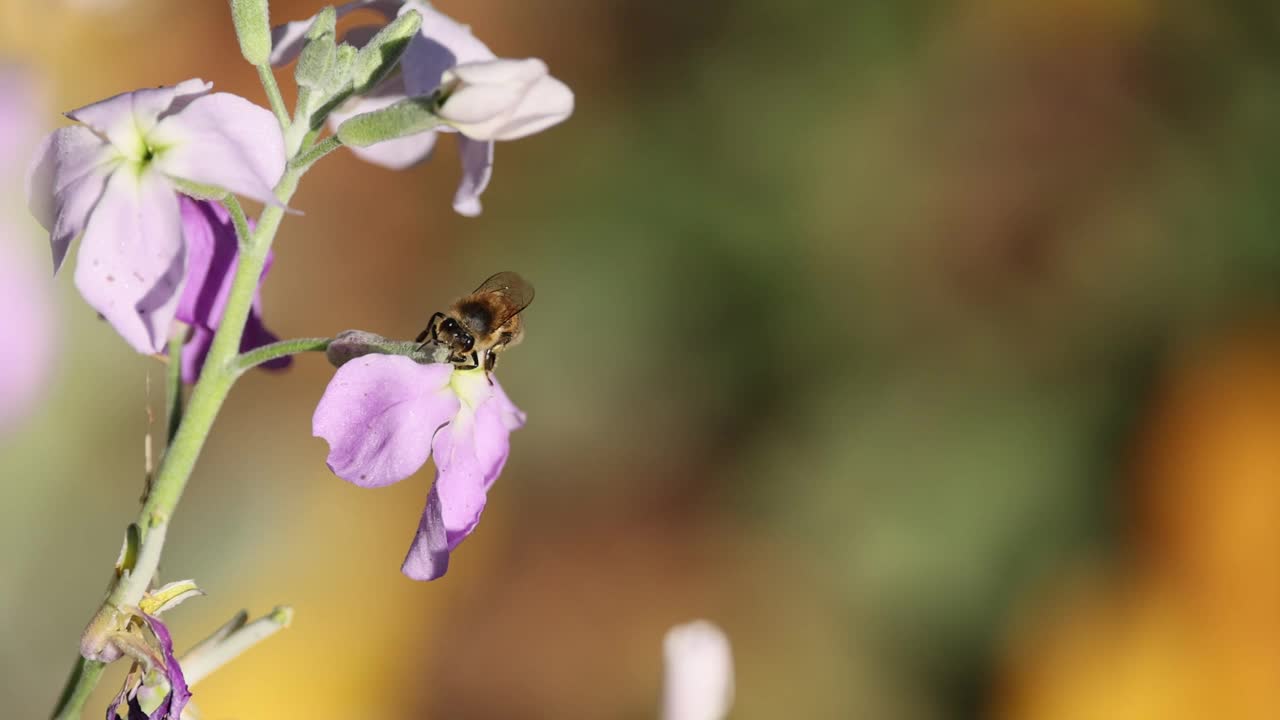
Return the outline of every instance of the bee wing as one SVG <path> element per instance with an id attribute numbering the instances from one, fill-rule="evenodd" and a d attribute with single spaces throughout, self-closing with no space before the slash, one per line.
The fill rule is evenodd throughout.
<path id="1" fill-rule="evenodd" d="M 496 274 L 487 279 L 475 290 L 473 294 L 489 294 L 498 296 L 501 300 L 502 312 L 495 320 L 495 326 L 499 326 L 525 309 L 532 301 L 534 297 L 534 287 L 516 272 L 504 271 Z"/>

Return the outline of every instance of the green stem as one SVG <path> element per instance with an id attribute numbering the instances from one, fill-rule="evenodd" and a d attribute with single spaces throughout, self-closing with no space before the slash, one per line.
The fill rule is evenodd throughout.
<path id="1" fill-rule="evenodd" d="M 238 374 L 264 363 L 280 358 L 304 352 L 324 352 L 332 341 L 332 338 L 298 338 L 271 343 L 240 354 L 233 363 Z"/>
<path id="2" fill-rule="evenodd" d="M 304 171 L 317 161 L 334 150 L 342 146 L 342 142 L 336 135 L 332 135 L 319 143 L 312 146 L 310 150 L 300 154 L 292 161 L 291 165 L 296 168 Z"/>
<path id="3" fill-rule="evenodd" d="M 227 209 L 230 216 L 239 241 L 239 246 L 243 249 L 245 245 L 253 236 L 249 226 L 247 218 L 239 201 L 235 195 L 228 193 L 222 200 L 223 205 Z"/>
<path id="4" fill-rule="evenodd" d="M 100 678 L 105 669 L 106 663 L 88 660 L 79 656 L 58 703 L 58 708 L 52 716 L 53 720 L 69 720 L 80 717 L 80 712 Z"/>
<path id="5" fill-rule="evenodd" d="M 256 66 L 260 79 L 268 97 L 270 106 L 278 121 L 282 130 L 287 130 L 290 125 L 289 114 L 271 68 L 266 64 Z"/>
<path id="6" fill-rule="evenodd" d="M 263 209 L 253 234 L 240 237 L 240 252 L 237 267 L 220 325 L 215 334 L 202 371 L 192 391 L 185 414 L 164 455 L 136 523 L 142 536 L 137 563 L 133 570 L 117 579 L 89 628 L 113 627 L 114 619 L 131 612 L 139 603 L 153 580 L 163 547 L 166 531 L 215 419 L 240 371 L 236 363 L 242 336 L 265 260 L 284 214 L 284 205 L 292 198 L 303 170 L 290 165 L 274 190 L 280 205 L 270 205 Z M 87 631 L 81 646 L 82 659 L 78 661 L 53 717 L 57 720 L 78 718 L 83 705 L 101 676 L 101 663 L 82 658 L 108 655 L 109 636 Z M 236 224 L 238 232 L 248 227 L 246 222 Z M 229 203 L 228 208 L 238 208 L 238 203 Z"/>
<path id="7" fill-rule="evenodd" d="M 183 412 L 182 361 L 183 338 L 186 331 L 185 326 L 171 336 L 168 346 L 168 364 L 166 376 L 166 418 L 167 422 L 166 447 L 172 443 L 181 422 Z"/>

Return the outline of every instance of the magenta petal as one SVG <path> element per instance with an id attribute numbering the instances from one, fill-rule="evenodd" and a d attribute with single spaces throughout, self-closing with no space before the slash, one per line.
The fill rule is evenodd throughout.
<path id="1" fill-rule="evenodd" d="M 154 163 L 165 174 L 230 191 L 266 203 L 276 203 L 273 189 L 283 173 L 286 159 L 283 137 L 277 120 L 271 112 L 240 97 L 226 93 L 216 93 L 197 98 L 180 111 L 163 119 L 148 136 L 149 142 L 165 149 L 157 154 Z"/>
<path id="2" fill-rule="evenodd" d="M 427 501 L 415 537 L 401 568 L 403 574 L 412 579 L 422 581 L 434 580 L 444 575 L 448 569 L 449 557 L 449 546 L 442 518 L 441 502 L 434 486 L 428 494 Z"/>
<path id="3" fill-rule="evenodd" d="M 376 487 L 398 482 L 420 469 L 430 455 L 433 437 L 438 429 L 458 412 L 459 401 L 448 385 L 453 368 L 448 364 L 421 365 L 406 357 L 390 355 L 366 355 L 343 365 L 334 375 L 318 405 L 313 418 L 313 435 L 329 442 L 328 466 L 338 477 L 363 487 Z"/>
<path id="4" fill-rule="evenodd" d="M 55 272 L 60 268 L 72 240 L 83 231 L 90 213 L 101 197 L 111 172 L 111 164 L 120 162 L 120 155 L 89 128 L 74 126 L 56 130 L 44 139 L 37 149 L 27 176 L 27 193 L 30 210 L 45 229 L 49 230 Z"/>
<path id="5" fill-rule="evenodd" d="M 487 186 L 492 175 L 494 148 L 494 141 L 478 141 L 459 135 L 459 152 L 463 173 L 453 203 L 454 210 L 463 216 L 472 217 L 479 215 L 482 209 L 479 198 Z"/>
<path id="6" fill-rule="evenodd" d="M 167 180 L 157 173 L 145 172 L 139 177 L 131 171 L 121 170 L 113 174 L 83 233 L 75 275 L 76 285 L 87 302 L 107 319 L 122 337 L 139 352 L 156 353 L 163 348 L 177 306 L 184 268 L 184 252 L 178 200 Z"/>
<path id="7" fill-rule="evenodd" d="M 238 240 L 228 211 L 220 204 L 208 201 L 199 201 L 183 196 L 180 201 L 184 235 L 187 242 L 187 261 L 186 282 L 176 313 L 178 319 L 192 326 L 192 334 L 183 350 L 183 380 L 191 384 L 197 378 L 209 348 L 213 333 L 220 325 L 238 263 Z M 277 336 L 266 329 L 262 321 L 260 290 L 272 263 L 273 255 L 269 252 L 259 283 L 259 290 L 247 321 L 240 348 L 242 352 L 279 340 Z M 267 363 L 264 367 L 275 369 L 287 367 L 291 359 L 287 357 Z"/>
<path id="8" fill-rule="evenodd" d="M 165 672 L 171 688 L 169 696 L 157 711 L 152 714 L 152 718 L 166 718 L 177 720 L 181 718 L 183 709 L 189 701 L 191 695 L 180 666 L 174 654 L 171 636 L 165 625 L 157 618 L 144 613 L 143 617 L 159 641 L 165 663 Z M 167 707 L 167 713 L 159 712 Z"/>

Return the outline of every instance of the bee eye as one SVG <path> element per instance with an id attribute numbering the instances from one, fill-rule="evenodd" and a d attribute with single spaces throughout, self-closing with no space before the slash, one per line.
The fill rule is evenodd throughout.
<path id="1" fill-rule="evenodd" d="M 470 336 L 467 336 L 464 343 L 465 349 L 469 351 L 473 348 L 474 344 L 474 338 Z"/>

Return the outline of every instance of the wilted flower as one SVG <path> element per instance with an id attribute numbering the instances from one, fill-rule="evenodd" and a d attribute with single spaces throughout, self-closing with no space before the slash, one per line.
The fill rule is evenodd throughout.
<path id="1" fill-rule="evenodd" d="M 273 114 L 235 95 L 209 92 L 212 84 L 190 79 L 175 86 L 127 92 L 68 113 L 79 125 L 58 129 L 42 142 L 31 170 L 28 191 L 32 212 L 50 233 L 55 270 L 60 267 L 73 238 L 81 236 L 75 283 L 83 296 L 138 352 L 153 353 L 163 348 L 179 300 L 186 259 L 177 180 L 234 192 L 266 203 L 275 202 L 272 189 L 284 171 L 284 142 Z"/>
<path id="2" fill-rule="evenodd" d="M 434 453 L 437 472 L 415 538 L 401 568 L 405 575 L 418 580 L 432 580 L 445 574 L 450 552 L 476 528 L 489 491 L 508 457 L 510 432 L 524 425 L 525 414 L 515 407 L 500 386 L 482 370 L 459 371 L 447 363 L 420 364 L 405 356 L 373 354 L 352 359 L 337 370 L 313 416 L 313 435 L 325 439 L 330 447 L 327 464 L 337 476 L 362 487 L 379 487 L 397 482 L 417 472 Z"/>
<path id="3" fill-rule="evenodd" d="M 0 354 L 0 432 L 9 428 L 32 408 L 48 374 L 54 350 L 54 310 L 51 284 L 36 262 L 33 253 L 22 246 L 29 242 L 36 245 L 36 238 L 25 230 L 25 214 L 7 200 L 21 187 L 24 168 L 17 160 L 36 138 L 35 112 L 38 105 L 35 89 L 27 76 L 15 70 L 0 68 L 0 96 L 7 99 L 0 107 L 0 337 L 4 340 Z"/>
<path id="4" fill-rule="evenodd" d="M 732 704 L 734 692 L 733 658 L 728 638 L 718 627 L 709 621 L 699 620 L 671 628 L 664 638 L 664 690 L 662 720 L 721 720 L 727 716 Z"/>
<path id="5" fill-rule="evenodd" d="M 174 654 L 172 640 L 166 626 L 156 617 L 143 613 L 139 617 L 151 637 L 132 646 L 135 662 L 122 688 L 109 706 L 106 715 L 106 720 L 119 720 L 118 710 L 124 705 L 127 720 L 179 720 L 191 696 L 181 668 Z"/>
<path id="6" fill-rule="evenodd" d="M 444 99 L 439 116 L 453 125 L 352 150 L 365 160 L 392 169 L 404 169 L 427 158 L 434 146 L 438 132 L 460 131 L 459 152 L 464 172 L 452 205 L 458 213 L 473 217 L 481 212 L 479 197 L 492 177 L 493 141 L 519 138 L 544 129 L 567 118 L 573 110 L 573 93 L 561 82 L 550 76 L 541 60 L 501 60 L 464 25 L 439 12 L 422 0 L 367 0 L 347 3 L 337 8 L 338 17 L 360 9 L 376 10 L 387 22 L 409 10 L 417 11 L 422 17 L 421 29 L 409 44 L 401 60 L 400 69 L 367 95 L 351 99 L 331 113 L 328 120 L 334 129 L 353 116 L 382 109 L 408 97 L 427 97 L 441 89 Z M 314 18 L 285 24 L 274 30 L 273 65 L 285 65 L 297 56 Z M 350 29 L 344 40 L 359 47 L 376 33 L 377 27 L 362 26 Z"/>
<path id="7" fill-rule="evenodd" d="M 197 379 L 223 315 L 238 262 L 238 240 L 229 212 L 219 203 L 199 201 L 183 196 L 180 200 L 183 230 L 187 245 L 186 281 L 176 313 L 177 319 L 189 324 L 191 331 L 182 353 L 182 375 L 185 382 L 192 383 Z M 279 340 L 263 324 L 261 312 L 261 285 L 273 263 L 273 254 L 269 251 L 242 338 L 240 351 L 246 351 Z M 266 362 L 261 367 L 276 369 L 288 367 L 293 360 L 287 356 Z"/>

